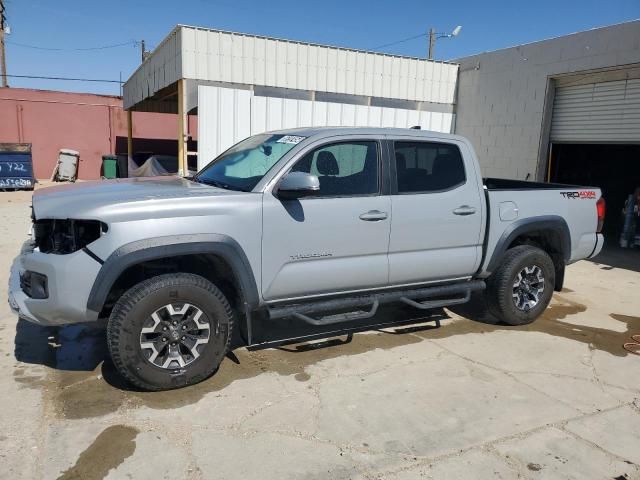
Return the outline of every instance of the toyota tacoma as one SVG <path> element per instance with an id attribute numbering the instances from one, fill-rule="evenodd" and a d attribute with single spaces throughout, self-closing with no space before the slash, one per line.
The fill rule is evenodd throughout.
<path id="1" fill-rule="evenodd" d="M 378 306 L 389 303 L 423 311 L 465 303 L 474 298 L 494 317 L 510 326 L 533 322 L 547 307 L 554 292 L 562 288 L 566 264 L 597 255 L 603 246 L 604 201 L 598 188 L 483 178 L 472 145 L 460 136 L 409 129 L 363 128 L 303 128 L 265 133 L 249 137 L 228 149 L 191 178 L 171 177 L 118 179 L 44 188 L 33 193 L 33 233 L 12 266 L 8 302 L 21 318 L 46 326 L 107 320 L 107 342 L 114 365 L 129 382 L 146 390 L 162 390 L 194 384 L 212 375 L 228 352 L 234 330 L 250 348 L 274 344 L 257 334 L 266 325 L 304 325 L 328 336 L 381 323 Z M 281 342 L 311 338 L 289 334 Z"/>

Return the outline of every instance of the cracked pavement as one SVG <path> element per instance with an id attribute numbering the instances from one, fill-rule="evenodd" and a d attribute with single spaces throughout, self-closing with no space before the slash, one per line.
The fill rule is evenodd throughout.
<path id="1" fill-rule="evenodd" d="M 307 479 L 519 478 L 640 479 L 640 359 L 621 348 L 640 327 L 640 273 L 584 261 L 568 267 L 565 291 L 555 294 L 551 307 L 539 321 L 525 327 L 506 327 L 469 320 L 445 309 L 441 328 L 402 327 L 354 335 L 352 342 L 302 350 L 236 350 L 237 363 L 227 358 L 216 375 L 201 384 L 178 391 L 154 393 L 136 392 L 124 385 L 106 359 L 103 330 L 75 326 L 51 330 L 19 321 L 4 302 L 0 308 L 0 389 L 4 407 L 0 412 L 0 456 L 6 477 L 14 479 L 162 479 L 244 479 L 248 478 Z M 3 193 L 0 264 L 4 277 L 0 293 L 6 299 L 6 275 L 29 226 L 29 192 Z"/>

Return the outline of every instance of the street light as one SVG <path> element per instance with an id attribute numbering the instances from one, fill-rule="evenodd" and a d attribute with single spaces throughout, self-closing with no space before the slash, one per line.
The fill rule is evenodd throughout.
<path id="1" fill-rule="evenodd" d="M 451 33 L 437 33 L 431 28 L 429 32 L 429 44 L 428 59 L 433 61 L 433 54 L 436 40 L 442 38 L 449 38 L 458 36 L 463 26 L 457 25 Z"/>

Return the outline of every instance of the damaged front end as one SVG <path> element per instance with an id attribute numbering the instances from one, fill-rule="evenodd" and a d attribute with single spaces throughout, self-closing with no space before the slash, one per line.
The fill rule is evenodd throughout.
<path id="1" fill-rule="evenodd" d="M 33 235 L 34 245 L 40 252 L 61 255 L 72 253 L 82 249 L 102 236 L 109 229 L 105 223 L 95 220 L 51 219 L 34 220 L 33 229 Z"/>
<path id="2" fill-rule="evenodd" d="M 33 222 L 31 239 L 24 243 L 20 253 L 14 260 L 10 274 L 8 296 L 10 307 L 19 317 L 41 325 L 61 325 L 97 320 L 97 314 L 87 311 L 86 304 L 95 279 L 102 265 L 100 260 L 87 247 L 100 238 L 107 230 L 107 224 L 94 220 L 52 219 L 38 219 Z"/>

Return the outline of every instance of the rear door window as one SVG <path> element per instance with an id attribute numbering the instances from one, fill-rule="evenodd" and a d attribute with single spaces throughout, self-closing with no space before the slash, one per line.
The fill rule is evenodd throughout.
<path id="1" fill-rule="evenodd" d="M 458 187 L 466 182 L 466 177 L 463 159 L 459 149 L 456 145 L 436 142 L 406 142 L 400 141 L 394 143 L 395 161 L 398 193 L 424 193 L 445 191 Z"/>

